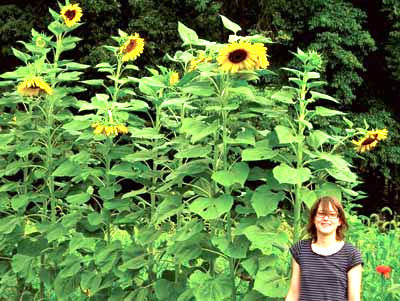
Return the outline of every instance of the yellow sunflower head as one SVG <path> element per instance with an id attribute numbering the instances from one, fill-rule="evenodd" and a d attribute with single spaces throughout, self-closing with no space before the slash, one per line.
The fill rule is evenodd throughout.
<path id="1" fill-rule="evenodd" d="M 121 125 L 104 125 L 100 123 L 95 123 L 91 125 L 94 129 L 93 133 L 96 135 L 98 135 L 103 134 L 107 136 L 116 136 L 119 134 L 126 134 L 128 133 L 128 129 L 125 125 L 119 124 Z"/>
<path id="2" fill-rule="evenodd" d="M 62 8 L 60 13 L 67 27 L 71 27 L 77 24 L 80 20 L 83 14 L 82 15 L 82 10 L 79 6 L 78 4 L 68 4 Z"/>
<path id="3" fill-rule="evenodd" d="M 253 46 L 255 49 L 257 53 L 258 57 L 257 65 L 257 69 L 265 69 L 269 66 L 269 62 L 267 58 L 267 48 L 261 43 L 255 43 Z"/>
<path id="4" fill-rule="evenodd" d="M 120 45 L 120 53 L 122 56 L 122 61 L 127 61 L 134 60 L 139 56 L 140 56 L 143 51 L 144 47 L 144 39 L 140 37 L 138 33 L 133 34 L 135 35 L 130 35 L 127 39 L 121 47 Z"/>
<path id="5" fill-rule="evenodd" d="M 373 136 L 377 135 L 376 136 L 376 139 L 379 141 L 387 139 L 388 134 L 388 130 L 385 128 L 386 129 L 378 130 L 374 130 L 368 131 L 368 135 Z"/>
<path id="6" fill-rule="evenodd" d="M 51 95 L 53 92 L 52 88 L 41 78 L 39 77 L 32 77 L 34 78 L 27 79 L 20 83 L 17 88 L 17 91 L 20 95 L 25 96 L 37 96 L 40 94 L 46 94 Z"/>
<path id="7" fill-rule="evenodd" d="M 252 70 L 256 69 L 259 63 L 259 54 L 257 48 L 249 42 L 241 41 L 239 42 L 234 42 L 229 44 L 220 50 L 217 58 L 217 62 L 219 63 L 222 70 L 232 73 L 235 73 L 241 70 Z"/>
<path id="8" fill-rule="evenodd" d="M 121 124 L 116 126 L 118 133 L 122 134 L 126 134 L 128 133 L 128 129 L 125 125 Z"/>
<path id="9" fill-rule="evenodd" d="M 354 140 L 351 142 L 356 145 L 355 150 L 358 152 L 363 153 L 363 152 L 371 150 L 376 147 L 379 141 L 387 139 L 388 132 L 387 128 L 382 130 L 376 130 L 368 131 L 366 135 L 358 141 Z"/>
<path id="10" fill-rule="evenodd" d="M 179 73 L 178 73 L 174 71 L 170 74 L 169 80 L 169 84 L 171 85 L 175 85 L 179 80 Z"/>

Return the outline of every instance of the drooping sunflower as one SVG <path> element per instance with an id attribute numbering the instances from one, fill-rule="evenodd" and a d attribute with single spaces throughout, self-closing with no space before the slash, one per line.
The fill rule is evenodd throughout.
<path id="1" fill-rule="evenodd" d="M 255 69 L 265 69 L 269 66 L 269 62 L 267 58 L 267 48 L 261 43 L 256 43 L 252 46 L 256 49 L 258 56 L 258 60 L 256 66 L 258 67 Z"/>
<path id="2" fill-rule="evenodd" d="M 51 95 L 53 92 L 52 88 L 41 78 L 39 77 L 34 77 L 27 79 L 20 83 L 17 88 L 17 91 L 20 95 L 25 96 L 37 96 L 40 94 L 47 93 L 45 94 Z"/>
<path id="3" fill-rule="evenodd" d="M 363 153 L 363 152 L 371 150 L 376 147 L 379 141 L 387 139 L 388 132 L 387 128 L 382 130 L 376 130 L 368 131 L 366 135 L 358 141 L 354 140 L 351 142 L 356 145 L 355 150 L 358 152 Z"/>
<path id="4" fill-rule="evenodd" d="M 204 52 L 205 51 L 201 51 L 197 57 L 191 60 L 188 68 L 188 72 L 190 72 L 196 70 L 199 64 L 209 62 L 213 61 L 211 56 L 206 56 Z"/>
<path id="5" fill-rule="evenodd" d="M 229 44 L 220 50 L 217 58 L 217 62 L 219 63 L 222 70 L 232 73 L 235 73 L 241 70 L 253 70 L 258 68 L 259 62 L 259 49 L 250 43 L 243 41 L 238 42 L 234 42 Z"/>
<path id="6" fill-rule="evenodd" d="M 135 35 L 130 35 L 127 39 L 121 47 L 120 45 L 120 54 L 122 54 L 122 61 L 126 61 L 133 60 L 140 56 L 143 51 L 144 47 L 144 39 L 140 37 L 138 33 L 133 34 Z"/>
<path id="7" fill-rule="evenodd" d="M 388 130 L 385 128 L 386 129 L 378 130 L 374 130 L 368 131 L 368 135 L 372 136 L 377 135 L 377 140 L 379 140 L 379 141 L 387 139 L 388 134 Z"/>
<path id="8" fill-rule="evenodd" d="M 83 14 L 82 15 L 82 10 L 79 6 L 78 4 L 69 4 L 65 6 L 64 6 L 61 11 L 60 13 L 67 27 L 71 27 L 77 24 L 80 20 Z"/>
<path id="9" fill-rule="evenodd" d="M 126 134 L 128 133 L 128 129 L 125 125 L 119 124 L 121 125 L 104 125 L 100 123 L 95 123 L 91 125 L 94 129 L 93 133 L 96 135 L 103 134 L 107 135 L 105 136 L 109 136 L 111 135 L 116 136 L 119 134 Z"/>
<path id="10" fill-rule="evenodd" d="M 179 73 L 178 73 L 174 71 L 170 74 L 169 81 L 169 83 L 171 86 L 176 84 L 179 80 Z"/>

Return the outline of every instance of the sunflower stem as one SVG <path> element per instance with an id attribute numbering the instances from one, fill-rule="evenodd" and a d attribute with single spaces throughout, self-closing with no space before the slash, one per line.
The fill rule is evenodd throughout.
<path id="1" fill-rule="evenodd" d="M 223 158 L 223 170 L 226 171 L 228 170 L 228 164 L 227 155 L 228 151 L 227 144 L 227 139 L 228 137 L 227 130 L 228 112 L 224 110 L 222 112 L 222 128 Z M 235 278 L 234 259 L 229 256 L 229 263 L 231 283 L 232 295 L 232 301 L 236 301 L 236 291 Z M 232 223 L 231 210 L 227 214 L 227 223 L 226 227 L 227 239 L 230 245 L 232 242 Z M 227 103 L 228 95 L 227 90 L 229 83 L 229 76 L 224 84 L 224 88 L 220 96 L 222 106 L 224 107 Z M 224 188 L 225 194 L 230 194 L 230 189 L 227 187 Z"/>
<path id="2" fill-rule="evenodd" d="M 302 201 L 301 194 L 302 182 L 299 181 L 296 185 L 295 190 L 294 218 L 294 242 L 298 241 L 300 237 L 301 221 L 301 207 Z M 297 137 L 302 137 L 305 129 L 303 122 L 306 115 L 306 103 L 305 97 L 307 90 L 307 78 L 303 77 L 303 84 L 300 91 L 299 107 L 297 119 L 298 119 L 298 126 Z M 303 167 L 303 150 L 304 144 L 302 138 L 297 143 L 297 148 L 296 152 L 297 158 L 297 162 L 296 166 L 297 170 Z"/>

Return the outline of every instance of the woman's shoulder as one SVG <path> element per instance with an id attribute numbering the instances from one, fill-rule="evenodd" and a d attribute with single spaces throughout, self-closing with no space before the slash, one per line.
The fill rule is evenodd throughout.
<path id="1" fill-rule="evenodd" d="M 302 248 L 310 244 L 311 239 L 302 239 L 304 240 L 300 240 L 296 242 L 292 245 L 292 247 L 301 248 Z"/>
<path id="2" fill-rule="evenodd" d="M 357 252 L 355 253 L 360 253 L 360 251 L 353 243 L 345 241 L 344 247 L 348 252 L 352 253 Z"/>

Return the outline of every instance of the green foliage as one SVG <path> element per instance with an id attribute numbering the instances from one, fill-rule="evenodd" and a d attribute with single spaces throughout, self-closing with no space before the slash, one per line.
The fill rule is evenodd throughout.
<path id="1" fill-rule="evenodd" d="M 387 54 L 386 56 L 387 64 L 392 73 L 393 78 L 398 81 L 400 80 L 400 53 L 398 45 L 400 44 L 400 3 L 395 0 L 383 0 L 383 10 L 387 15 L 387 17 L 390 22 L 390 29 L 388 37 L 385 48 Z"/>

